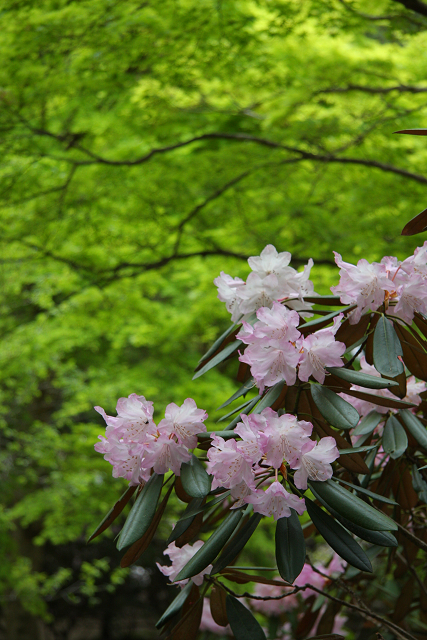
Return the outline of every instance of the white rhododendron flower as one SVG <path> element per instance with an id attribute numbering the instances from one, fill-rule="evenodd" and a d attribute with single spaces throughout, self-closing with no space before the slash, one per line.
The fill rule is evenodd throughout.
<path id="1" fill-rule="evenodd" d="M 156 562 L 157 566 L 162 573 L 169 578 L 171 582 L 175 582 L 175 580 L 181 570 L 192 558 L 195 554 L 204 545 L 203 541 L 198 541 L 193 544 L 194 545 L 186 544 L 180 548 L 176 546 L 175 542 L 170 543 L 164 553 L 164 555 L 168 555 L 171 560 L 172 564 L 171 566 L 162 566 Z M 203 582 L 203 576 L 210 573 L 212 569 L 212 564 L 210 564 L 202 571 L 190 579 L 199 587 Z M 183 586 L 187 583 L 189 579 L 185 579 L 177 582 L 176 584 Z"/>

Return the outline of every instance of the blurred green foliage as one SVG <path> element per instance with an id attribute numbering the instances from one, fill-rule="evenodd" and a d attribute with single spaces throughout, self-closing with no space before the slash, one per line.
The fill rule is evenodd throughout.
<path id="1" fill-rule="evenodd" d="M 402 226 L 425 206 L 427 148 L 424 139 L 392 135 L 397 129 L 424 126 L 427 109 L 427 21 L 392 0 L 376 1 L 375 13 L 389 18 L 371 21 L 372 2 L 327 0 L 187 0 L 147 3 L 104 0 L 24 0 L 2 3 L 0 90 L 1 323 L 0 366 L 2 521 L 0 579 L 4 602 L 17 597 L 31 613 L 49 618 L 47 598 L 71 579 L 71 568 L 58 566 L 54 573 L 44 571 L 43 548 L 83 540 L 121 492 L 123 482 L 112 480 L 110 468 L 92 448 L 104 425 L 92 408 L 99 404 L 112 414 L 117 398 L 135 391 L 154 401 L 158 420 L 166 404 L 192 397 L 215 418 L 214 410 L 235 388 L 231 371 L 224 366 L 191 384 L 192 370 L 206 348 L 229 321 L 211 280 L 221 271 L 245 277 L 247 256 L 258 254 L 267 243 L 294 254 L 293 264 L 299 267 L 313 256 L 315 289 L 322 294 L 338 280 L 331 250 L 338 250 L 346 260 L 378 259 L 387 254 L 405 257 L 417 246 L 412 238 L 398 238 Z M 74 577 L 84 583 L 83 594 L 95 598 L 95 581 L 106 568 L 99 558 L 91 567 L 83 562 Z"/>

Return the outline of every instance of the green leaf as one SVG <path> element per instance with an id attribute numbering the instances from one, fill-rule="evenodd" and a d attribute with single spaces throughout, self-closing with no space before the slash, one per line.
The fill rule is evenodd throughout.
<path id="1" fill-rule="evenodd" d="M 189 527 L 192 523 L 196 515 L 205 509 L 200 508 L 203 502 L 203 498 L 194 498 L 187 506 L 183 514 L 176 524 L 169 537 L 167 541 L 167 545 L 174 541 L 182 535 Z"/>
<path id="2" fill-rule="evenodd" d="M 192 497 L 197 498 L 202 498 L 208 495 L 211 487 L 212 477 L 208 475 L 203 465 L 197 457 L 193 454 L 189 462 L 181 465 L 181 479 L 182 485 L 186 493 Z"/>
<path id="3" fill-rule="evenodd" d="M 237 423 L 241 421 L 241 414 L 248 414 L 251 410 L 259 401 L 262 395 L 258 395 L 253 398 L 253 399 L 247 406 L 244 410 L 239 413 L 224 429 L 224 431 L 233 430 Z"/>
<path id="4" fill-rule="evenodd" d="M 263 516 L 258 513 L 252 515 L 248 521 L 241 529 L 237 531 L 235 535 L 219 557 L 214 565 L 211 573 L 213 574 L 218 573 L 231 564 L 244 547 L 256 529 Z"/>
<path id="5" fill-rule="evenodd" d="M 412 468 L 412 482 L 414 489 L 418 494 L 421 500 L 425 503 L 427 503 L 427 484 L 423 478 L 415 464 L 414 464 Z"/>
<path id="6" fill-rule="evenodd" d="M 230 489 L 210 501 L 204 505 L 200 507 L 195 503 L 196 499 L 192 500 L 187 507 L 182 516 L 178 521 L 177 526 L 180 522 L 196 515 L 201 512 L 208 511 L 212 507 L 216 505 L 225 499 L 230 495 Z"/>
<path id="7" fill-rule="evenodd" d="M 231 629 L 236 640 L 267 640 L 263 630 L 258 622 L 251 612 L 236 598 L 228 594 L 226 595 L 226 608 L 227 616 Z"/>
<path id="8" fill-rule="evenodd" d="M 333 481 L 329 480 L 325 482 L 319 482 L 309 481 L 309 485 L 314 495 L 336 510 L 339 514 L 358 525 L 370 530 L 379 531 L 397 530 L 397 524 L 383 513 L 368 504 Z"/>
<path id="9" fill-rule="evenodd" d="M 303 324 L 300 324 L 298 328 L 300 332 L 304 335 L 312 332 L 308 329 L 316 331 L 330 324 L 331 320 L 335 317 L 341 313 L 344 313 L 355 306 L 353 305 L 349 305 L 320 318 L 313 320 Z"/>
<path id="10" fill-rule="evenodd" d="M 366 435 L 372 433 L 381 421 L 384 420 L 384 416 L 376 411 L 370 411 L 361 421 L 354 430 L 353 435 L 357 436 Z"/>
<path id="11" fill-rule="evenodd" d="M 215 341 L 209 349 L 202 357 L 199 361 L 199 365 L 201 363 L 214 354 L 225 340 L 233 331 L 240 323 L 234 323 Z"/>
<path id="12" fill-rule="evenodd" d="M 363 571 L 372 572 L 372 566 L 368 558 L 362 548 L 342 526 L 313 502 L 305 497 L 306 506 L 309 516 L 319 532 L 325 540 L 338 555 L 351 565 Z"/>
<path id="13" fill-rule="evenodd" d="M 239 390 L 235 392 L 232 396 L 221 405 L 217 410 L 224 408 L 230 404 L 235 400 L 245 394 L 256 386 L 255 383 L 254 378 L 251 378 L 245 382 Z"/>
<path id="14" fill-rule="evenodd" d="M 388 397 L 380 396 L 376 394 L 366 392 L 353 389 L 349 389 L 345 390 L 346 394 L 378 405 L 383 406 L 390 408 L 404 409 L 408 409 L 417 405 L 407 402 L 394 397 Z M 342 388 L 338 391 L 341 392 Z"/>
<path id="15" fill-rule="evenodd" d="M 353 384 L 372 389 L 381 389 L 393 387 L 399 384 L 395 381 L 374 376 L 342 367 L 327 367 L 326 370 L 337 377 Z"/>
<path id="16" fill-rule="evenodd" d="M 340 295 L 320 295 L 318 296 L 304 296 L 304 300 L 311 303 L 317 304 L 321 304 L 335 306 L 339 306 L 342 304 L 340 300 Z"/>
<path id="17" fill-rule="evenodd" d="M 276 560 L 278 569 L 281 576 L 285 581 L 292 584 L 299 575 L 304 567 L 306 552 L 306 548 L 304 536 L 298 516 L 294 509 L 291 509 L 291 516 L 277 519 L 275 538 Z"/>
<path id="18" fill-rule="evenodd" d="M 181 591 L 178 594 L 160 618 L 155 625 L 157 629 L 161 628 L 168 620 L 176 615 L 180 611 L 190 592 L 193 586 L 193 582 L 189 581 Z"/>
<path id="19" fill-rule="evenodd" d="M 393 459 L 397 459 L 406 451 L 408 444 L 408 440 L 406 432 L 400 423 L 394 415 L 392 415 L 387 419 L 382 436 L 382 445 L 385 452 Z"/>
<path id="20" fill-rule="evenodd" d="M 218 430 L 214 430 L 212 431 L 208 431 L 197 434 L 198 439 L 201 440 L 211 438 L 216 435 L 220 436 L 225 439 L 229 439 L 233 438 L 238 437 L 234 432 L 235 431 Z"/>
<path id="21" fill-rule="evenodd" d="M 129 514 L 117 541 L 117 549 L 121 550 L 125 547 L 130 545 L 143 536 L 149 527 L 155 514 L 158 500 L 161 492 L 164 476 L 153 473 L 136 500 Z"/>
<path id="22" fill-rule="evenodd" d="M 389 531 L 373 531 L 360 526 L 342 516 L 333 508 L 318 497 L 320 501 L 329 511 L 345 528 L 364 540 L 373 544 L 380 545 L 384 547 L 394 547 L 398 544 L 396 539 Z"/>
<path id="23" fill-rule="evenodd" d="M 239 348 L 239 346 L 243 344 L 241 340 L 235 340 L 229 344 L 219 353 L 215 356 L 205 365 L 198 371 L 194 374 L 193 379 L 194 380 L 201 376 L 211 369 L 218 365 Z"/>
<path id="24" fill-rule="evenodd" d="M 356 409 L 342 398 L 326 387 L 316 384 L 311 384 L 311 395 L 322 416 L 334 427 L 342 429 L 348 429 L 353 428 L 358 424 L 360 417 Z"/>
<path id="25" fill-rule="evenodd" d="M 384 503 L 394 505 L 399 504 L 393 500 L 378 494 L 372 492 L 360 486 L 358 486 L 343 480 L 341 478 L 333 477 L 332 480 L 337 481 L 356 490 L 356 491 L 368 496 L 371 498 Z"/>
<path id="26" fill-rule="evenodd" d="M 285 385 L 285 381 L 280 381 L 270 388 L 266 394 L 264 395 L 254 411 L 253 412 L 254 414 L 258 414 L 262 412 L 266 408 L 271 407 L 274 403 L 279 397 Z"/>
<path id="27" fill-rule="evenodd" d="M 421 421 L 410 411 L 406 410 L 400 410 L 399 413 L 404 423 L 408 430 L 414 438 L 423 448 L 427 450 L 427 431 L 425 427 Z"/>
<path id="28" fill-rule="evenodd" d="M 239 411 L 239 412 L 248 406 L 252 401 L 252 399 L 250 399 L 239 406 L 235 408 L 230 412 L 226 414 L 217 420 L 218 423 L 225 420 L 235 413 Z"/>
<path id="29" fill-rule="evenodd" d="M 378 322 L 374 332 L 373 347 L 373 358 L 375 367 L 380 374 L 393 378 L 404 372 L 404 365 L 397 357 L 403 355 L 402 347 L 391 320 L 382 315 Z"/>
<path id="30" fill-rule="evenodd" d="M 129 501 L 136 489 L 136 486 L 129 486 L 119 499 L 110 510 L 100 523 L 95 530 L 87 540 L 88 543 L 99 535 L 109 527 L 112 523 L 120 514 Z"/>
<path id="31" fill-rule="evenodd" d="M 204 544 L 183 568 L 176 577 L 176 581 L 178 581 L 193 577 L 205 569 L 216 557 L 230 537 L 242 517 L 242 510 L 233 510 L 225 519 Z"/>
<path id="32" fill-rule="evenodd" d="M 344 455 L 348 454 L 364 452 L 372 450 L 372 449 L 376 448 L 376 445 L 368 445 L 370 446 L 351 447 L 353 448 L 340 449 L 338 450 L 340 455 Z"/>

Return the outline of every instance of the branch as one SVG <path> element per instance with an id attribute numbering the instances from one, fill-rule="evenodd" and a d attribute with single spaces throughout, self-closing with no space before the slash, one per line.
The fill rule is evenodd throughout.
<path id="1" fill-rule="evenodd" d="M 415 12 L 423 16 L 427 16 L 427 4 L 418 0 L 392 0 L 402 5 L 407 9 Z"/>
<path id="2" fill-rule="evenodd" d="M 414 535 L 408 530 L 404 527 L 402 526 L 398 523 L 396 523 L 401 534 L 408 539 L 415 545 L 419 548 L 427 552 L 427 544 Z"/>
<path id="3" fill-rule="evenodd" d="M 358 91 L 373 94 L 386 94 L 395 91 L 402 93 L 406 92 L 414 94 L 427 92 L 427 87 L 420 87 L 408 85 L 397 85 L 390 87 L 371 87 L 360 85 L 350 84 L 345 87 L 333 87 L 316 91 L 313 95 L 333 93 L 345 93 L 353 91 Z"/>

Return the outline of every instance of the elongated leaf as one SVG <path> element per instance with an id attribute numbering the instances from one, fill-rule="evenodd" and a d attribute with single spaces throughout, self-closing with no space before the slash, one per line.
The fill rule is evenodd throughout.
<path id="1" fill-rule="evenodd" d="M 198 574 L 210 564 L 214 560 L 229 538 L 238 524 L 242 516 L 241 510 L 233 510 L 225 519 L 204 544 L 181 570 L 176 578 L 176 581 L 184 580 Z"/>
<path id="2" fill-rule="evenodd" d="M 333 481 L 329 480 L 325 482 L 319 482 L 309 481 L 309 485 L 314 495 L 336 510 L 339 514 L 358 525 L 370 530 L 379 531 L 397 530 L 397 524 L 383 513 L 368 504 Z"/>
<path id="3" fill-rule="evenodd" d="M 177 526 L 182 521 L 186 520 L 195 516 L 202 512 L 207 512 L 211 508 L 220 503 L 230 495 L 230 490 L 228 490 L 208 502 L 202 506 L 197 506 L 196 500 L 203 500 L 201 499 L 195 499 L 190 503 L 182 516 L 178 521 Z"/>
<path id="4" fill-rule="evenodd" d="M 333 426 L 337 428 L 346 429 L 354 428 L 358 424 L 360 417 L 356 409 L 343 399 L 328 388 L 317 384 L 311 384 L 311 395 L 322 416 Z"/>
<path id="5" fill-rule="evenodd" d="M 341 457 L 341 455 L 345 455 L 363 452 L 369 451 L 377 447 L 375 446 L 377 445 L 370 445 L 368 446 L 353 447 L 344 449 L 339 449 L 339 453 Z"/>
<path id="6" fill-rule="evenodd" d="M 248 414 L 252 409 L 259 401 L 261 397 L 262 396 L 258 394 L 258 395 L 254 397 L 252 401 L 248 404 L 246 408 L 237 415 L 224 429 L 224 431 L 233 430 L 236 425 L 241 421 L 241 417 L 239 417 L 243 414 Z"/>
<path id="7" fill-rule="evenodd" d="M 229 344 L 219 353 L 210 360 L 198 371 L 197 371 L 193 377 L 193 381 L 194 380 L 203 375 L 210 370 L 222 362 L 238 349 L 242 345 L 242 341 L 236 340 Z"/>
<path id="8" fill-rule="evenodd" d="M 259 623 L 250 611 L 236 598 L 228 594 L 226 595 L 226 611 L 230 626 L 236 640 L 266 640 L 266 637 Z"/>
<path id="9" fill-rule="evenodd" d="M 117 549 L 121 550 L 125 547 L 130 545 L 143 536 L 149 527 L 154 516 L 162 487 L 163 479 L 163 475 L 159 475 L 154 473 L 144 487 L 134 504 L 123 527 L 117 542 Z"/>
<path id="10" fill-rule="evenodd" d="M 373 347 L 373 354 L 374 366 L 380 374 L 393 378 L 401 374 L 404 370 L 403 364 L 398 358 L 398 356 L 403 356 L 402 348 L 395 330 L 392 321 L 382 315 L 378 321 L 374 334 Z"/>
<path id="11" fill-rule="evenodd" d="M 409 221 L 404 227 L 401 232 L 401 235 L 406 236 L 410 236 L 415 235 L 424 231 L 427 227 L 427 209 L 425 209 Z"/>
<path id="12" fill-rule="evenodd" d="M 345 637 L 339 634 L 333 633 L 331 634 L 325 634 L 313 636 L 311 636 L 308 638 L 305 639 L 307 640 L 345 640 Z"/>
<path id="13" fill-rule="evenodd" d="M 382 439 L 383 450 L 393 459 L 397 459 L 405 452 L 408 445 L 408 439 L 405 431 L 398 420 L 393 415 L 388 418 L 384 428 Z"/>
<path id="14" fill-rule="evenodd" d="M 342 526 L 313 502 L 305 497 L 306 507 L 309 515 L 314 524 L 319 532 L 325 540 L 338 555 L 351 565 L 363 571 L 372 572 L 372 566 L 368 558 L 363 550 L 360 546 Z"/>
<path id="15" fill-rule="evenodd" d="M 154 517 L 150 525 L 144 535 L 132 545 L 128 549 L 121 560 L 120 565 L 123 568 L 127 567 L 135 563 L 149 546 L 155 534 L 168 502 L 171 493 L 173 489 L 173 485 L 172 483 L 165 496 L 156 512 Z"/>
<path id="16" fill-rule="evenodd" d="M 136 486 L 132 486 L 127 488 L 118 501 L 114 505 L 107 514 L 88 539 L 87 541 L 88 543 L 99 535 L 108 528 L 123 510 L 129 501 L 135 491 L 137 487 Z"/>
<path id="17" fill-rule="evenodd" d="M 261 514 L 256 513 L 252 515 L 246 524 L 238 530 L 213 566 L 212 574 L 218 573 L 231 564 L 242 550 L 256 529 L 262 518 Z"/>
<path id="18" fill-rule="evenodd" d="M 232 333 L 237 327 L 240 323 L 235 323 L 229 327 L 213 344 L 209 349 L 202 357 L 199 361 L 199 364 L 203 363 L 206 360 L 212 356 L 220 347 L 223 343 Z"/>
<path id="19" fill-rule="evenodd" d="M 169 636 L 171 640 L 195 640 L 199 634 L 199 630 L 203 609 L 203 599 L 200 595 L 200 590 L 198 586 L 194 584 L 183 606 L 180 620 L 175 625 L 171 631 Z"/>
<path id="20" fill-rule="evenodd" d="M 427 354 L 426 349 L 427 345 L 425 339 L 416 332 L 412 333 L 407 327 L 396 323 L 395 326 L 396 334 L 397 332 L 402 348 L 404 362 L 409 371 L 417 377 L 423 380 L 427 379 Z M 424 322 L 420 316 L 414 315 L 414 321 L 418 327 L 423 327 Z"/>
<path id="21" fill-rule="evenodd" d="M 197 457 L 193 454 L 189 462 L 181 465 L 181 479 L 182 485 L 187 494 L 195 498 L 204 498 L 209 492 L 211 487 L 212 477 L 208 475 L 203 465 Z"/>
<path id="22" fill-rule="evenodd" d="M 189 581 L 182 590 L 181 590 L 157 622 L 155 626 L 158 630 L 165 624 L 181 610 L 186 600 L 189 595 L 193 585 L 193 581 Z"/>
<path id="23" fill-rule="evenodd" d="M 391 499 L 375 493 L 368 490 L 363 487 L 355 485 L 346 481 L 342 480 L 341 478 L 333 477 L 332 479 L 341 483 L 354 489 L 358 492 L 368 496 L 371 498 L 384 503 L 394 505 L 398 505 L 395 501 Z"/>
<path id="24" fill-rule="evenodd" d="M 275 538 L 276 561 L 279 572 L 281 576 L 286 582 L 293 583 L 295 579 L 299 576 L 304 566 L 306 553 L 306 548 L 304 534 L 297 514 L 294 509 L 291 509 L 291 516 L 277 519 Z"/>
<path id="25" fill-rule="evenodd" d="M 343 307 L 343 308 L 337 311 L 334 311 L 323 317 L 318 319 L 316 319 L 300 325 L 298 328 L 299 330 L 304 336 L 308 334 L 318 330 L 330 324 L 334 317 L 335 317 L 341 313 L 344 313 L 354 307 L 354 305 Z"/>
<path id="26" fill-rule="evenodd" d="M 380 389 L 389 388 L 394 386 L 398 386 L 398 382 L 374 376 L 342 367 L 328 367 L 325 369 L 337 377 L 353 384 L 372 389 Z"/>
<path id="27" fill-rule="evenodd" d="M 248 406 L 252 401 L 252 399 L 251 399 L 247 401 L 235 408 L 230 412 L 226 414 L 217 420 L 218 423 L 225 420 L 235 413 L 239 411 L 239 412 Z"/>
<path id="28" fill-rule="evenodd" d="M 379 423 L 384 419 L 384 415 L 381 414 L 376 411 L 370 411 L 361 421 L 354 430 L 353 435 L 357 436 L 366 435 L 372 433 Z"/>
<path id="29" fill-rule="evenodd" d="M 266 408 L 271 407 L 274 403 L 279 397 L 285 385 L 285 381 L 280 381 L 270 388 L 266 394 L 262 398 L 257 406 L 253 412 L 254 414 L 258 414 L 262 412 Z"/>
<path id="30" fill-rule="evenodd" d="M 396 398 L 392 398 L 380 396 L 371 393 L 355 390 L 349 389 L 344 392 L 348 395 L 370 402 L 375 405 L 384 406 L 389 408 L 404 409 L 408 409 L 417 406 L 412 403 L 407 402 Z"/>
<path id="31" fill-rule="evenodd" d="M 408 430 L 414 438 L 423 448 L 427 450 L 427 431 L 425 427 L 421 421 L 411 412 L 407 410 L 400 410 L 399 413 L 404 423 Z"/>
<path id="32" fill-rule="evenodd" d="M 208 431 L 197 434 L 198 439 L 202 441 L 215 436 L 215 435 L 220 436 L 225 439 L 240 437 L 232 431 L 222 430 L 214 430 L 212 431 Z"/>
<path id="33" fill-rule="evenodd" d="M 360 526 L 342 516 L 334 509 L 323 501 L 318 498 L 323 506 L 325 506 L 338 522 L 339 522 L 349 531 L 364 540 L 373 544 L 385 547 L 396 547 L 398 543 L 395 537 L 389 531 L 373 531 Z"/>
<path id="34" fill-rule="evenodd" d="M 415 129 L 410 129 L 400 130 L 392 133 L 398 134 L 402 134 L 417 135 L 423 136 L 427 135 L 427 129 L 417 128 Z"/>
<path id="35" fill-rule="evenodd" d="M 343 303 L 340 302 L 340 296 L 336 295 L 321 295 L 317 296 L 304 296 L 304 300 L 311 303 L 317 304 L 321 304 L 333 306 L 339 306 Z"/>
<path id="36" fill-rule="evenodd" d="M 216 410 L 224 408 L 230 404 L 235 400 L 245 394 L 250 390 L 255 387 L 255 382 L 252 377 L 242 385 L 238 391 L 237 391 Z"/>
<path id="37" fill-rule="evenodd" d="M 412 484 L 414 489 L 417 493 L 420 499 L 425 503 L 427 503 L 427 484 L 420 473 L 416 465 L 413 465 L 412 470 Z"/>
<path id="38" fill-rule="evenodd" d="M 189 528 L 197 514 L 199 509 L 203 510 L 202 503 L 203 505 L 203 498 L 194 498 L 188 505 L 180 519 L 175 526 L 168 539 L 166 544 L 169 544 L 174 541 L 178 538 Z"/>
<path id="39" fill-rule="evenodd" d="M 210 609 L 212 617 L 216 623 L 220 626 L 225 627 L 228 625 L 228 620 L 226 610 L 226 592 L 221 588 L 218 585 L 214 584 L 211 590 L 210 597 Z"/>

